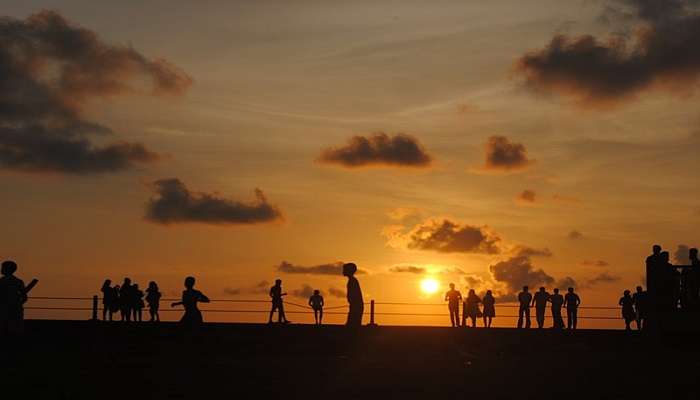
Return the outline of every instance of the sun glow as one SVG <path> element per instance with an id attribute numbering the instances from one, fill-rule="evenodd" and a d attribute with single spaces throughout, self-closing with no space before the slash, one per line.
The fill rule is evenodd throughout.
<path id="1" fill-rule="evenodd" d="M 420 287 L 423 292 L 427 294 L 433 294 L 438 291 L 439 287 L 439 283 L 437 280 L 430 278 L 425 278 L 427 279 L 423 279 L 420 283 Z"/>

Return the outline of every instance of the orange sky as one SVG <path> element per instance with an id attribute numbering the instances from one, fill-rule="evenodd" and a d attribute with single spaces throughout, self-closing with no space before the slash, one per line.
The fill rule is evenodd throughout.
<path id="1" fill-rule="evenodd" d="M 674 66 L 674 53 L 661 66 L 625 53 L 612 55 L 627 86 L 614 93 L 594 90 L 604 74 L 586 76 L 591 67 L 558 66 L 547 54 L 553 35 L 593 35 L 606 50 L 608 34 L 648 26 L 663 36 L 663 25 L 632 6 L 636 3 L 497 0 L 488 3 L 456 1 L 305 1 L 207 2 L 206 7 L 189 2 L 150 3 L 7 1 L 2 13 L 24 27 L 42 26 L 27 17 L 48 8 L 69 22 L 65 30 L 95 33 L 98 49 L 117 49 L 104 67 L 71 56 L 59 62 L 85 62 L 70 86 L 57 84 L 51 68 L 26 74 L 51 89 L 56 108 L 44 117 L 0 117 L 0 128 L 14 129 L 39 121 L 55 131 L 60 110 L 76 113 L 69 122 L 91 122 L 110 129 L 111 133 L 78 133 L 96 147 L 125 142 L 141 144 L 148 153 L 140 157 L 134 148 L 116 148 L 126 166 L 104 166 L 101 152 L 88 154 L 80 171 L 68 170 L 68 162 L 52 160 L 49 168 L 35 160 L 12 165 L 0 151 L 0 186 L 3 200 L 0 257 L 16 259 L 23 279 L 40 278 L 35 296 L 91 296 L 107 276 L 118 282 L 126 275 L 142 285 L 157 279 L 167 298 L 179 295 L 184 275 L 196 275 L 200 289 L 216 299 L 267 299 L 255 286 L 281 277 L 289 293 L 305 286 L 321 289 L 330 305 L 343 305 L 345 300 L 330 293 L 345 287 L 343 276 L 279 271 L 282 262 L 305 268 L 351 260 L 368 273 L 359 276 L 366 299 L 388 302 L 440 303 L 449 282 L 508 295 L 521 284 L 560 286 L 573 280 L 586 305 L 615 306 L 623 291 L 643 282 L 643 259 L 657 241 L 673 255 L 679 245 L 695 246 L 694 225 L 700 216 L 695 174 L 697 134 L 696 64 Z M 379 322 L 445 324 L 446 318 L 386 317 Z M 419 282 L 430 275 L 443 285 L 434 297 L 420 292 Z M 691 25 L 694 9 L 669 16 Z M 240 320 L 266 320 L 262 314 L 234 317 Z M 84 78 L 105 80 L 100 87 L 89 87 Z M 628 74 L 628 64 L 638 65 L 639 79 Z M 604 12 L 610 4 L 630 18 Z M 14 91 L 6 97 L 27 105 Z M 208 319 L 230 320 L 233 316 L 218 314 Z M 49 65 L 54 55 L 37 53 Z M 641 46 L 632 35 L 628 47 Z M 522 64 L 528 54 L 536 64 Z"/>

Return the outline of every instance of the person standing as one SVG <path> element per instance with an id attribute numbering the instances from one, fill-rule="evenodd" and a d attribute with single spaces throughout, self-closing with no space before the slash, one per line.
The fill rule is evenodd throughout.
<path id="1" fill-rule="evenodd" d="M 133 318 L 134 322 L 142 322 L 142 311 L 145 306 L 143 297 L 144 295 L 143 291 L 139 289 L 139 284 L 134 284 L 132 288 L 132 296 Z"/>
<path id="2" fill-rule="evenodd" d="M 282 281 L 281 279 L 277 279 L 274 286 L 271 287 L 269 293 L 272 303 L 271 310 L 269 314 L 269 319 L 268 323 L 272 323 L 272 318 L 275 311 L 279 312 L 278 313 L 278 323 L 289 323 L 284 312 L 283 297 L 288 294 L 283 292 L 281 287 Z"/>
<path id="3" fill-rule="evenodd" d="M 548 300 L 551 304 L 551 310 L 553 322 L 553 329 L 564 329 L 564 324 L 561 310 L 564 303 L 564 297 L 559 293 L 559 289 L 555 288 L 552 295 L 550 296 Z"/>
<path id="4" fill-rule="evenodd" d="M 479 303 L 481 303 L 481 299 L 477 296 L 474 289 L 470 289 L 464 303 L 463 320 L 467 317 L 471 319 L 473 328 L 477 328 L 476 323 L 477 318 L 481 316 L 481 312 L 479 308 Z M 466 327 L 466 324 L 463 325 Z"/>
<path id="5" fill-rule="evenodd" d="M 625 290 L 623 293 L 623 297 L 619 299 L 619 304 L 622 308 L 622 316 L 625 322 L 625 330 L 630 332 L 631 328 L 631 324 L 636 318 L 636 314 L 634 308 L 634 302 L 630 290 Z"/>
<path id="6" fill-rule="evenodd" d="M 637 328 L 639 330 L 645 329 L 646 321 L 648 313 L 648 296 L 641 286 L 636 286 L 636 292 L 632 295 L 632 299 L 635 310 L 635 316 Z"/>
<path id="7" fill-rule="evenodd" d="M 462 297 L 460 291 L 456 290 L 454 282 L 449 284 L 450 289 L 445 296 L 445 301 L 448 301 L 448 310 L 449 310 L 452 327 L 460 327 L 459 316 L 459 307 Z"/>
<path id="8" fill-rule="evenodd" d="M 160 322 L 159 315 L 159 303 L 162 296 L 160 292 L 157 283 L 154 281 L 150 281 L 148 287 L 146 290 L 146 301 L 149 307 L 150 322 Z"/>
<path id="9" fill-rule="evenodd" d="M 131 316 L 133 308 L 133 288 L 131 283 L 131 279 L 127 277 L 124 280 L 119 290 L 120 307 L 121 317 L 121 321 L 131 321 Z"/>
<path id="10" fill-rule="evenodd" d="M 13 261 L 8 260 L 1 263 L 0 272 L 2 276 L 0 279 L 0 337 L 7 335 L 21 335 L 23 332 L 24 304 L 27 300 L 27 291 L 23 281 L 14 275 L 17 269 L 17 264 Z"/>
<path id="11" fill-rule="evenodd" d="M 531 305 L 535 307 L 536 311 L 536 321 L 539 329 L 543 328 L 545 319 L 545 314 L 547 302 L 550 295 L 546 291 L 545 287 L 540 287 L 538 292 L 536 292 L 533 298 Z"/>
<path id="12" fill-rule="evenodd" d="M 107 278 L 104 282 L 101 288 L 102 295 L 103 313 L 103 321 L 112 321 L 113 316 L 114 304 L 116 301 L 114 289 L 111 286 L 111 280 Z"/>
<path id="13" fill-rule="evenodd" d="M 518 294 L 519 308 L 519 313 L 517 327 L 522 329 L 523 325 L 523 322 L 525 322 L 525 328 L 531 328 L 530 311 L 530 305 L 532 301 L 532 294 L 530 294 L 528 286 L 523 286 L 523 291 Z"/>
<path id="14" fill-rule="evenodd" d="M 491 290 L 487 290 L 482 300 L 483 308 L 483 321 L 485 327 L 490 328 L 492 323 L 492 320 L 495 316 L 495 299 L 493 295 Z"/>
<path id="15" fill-rule="evenodd" d="M 346 326 L 351 327 L 359 327 L 362 325 L 362 321 L 364 309 L 364 305 L 362 293 L 359 282 L 355 276 L 357 269 L 356 263 L 347 263 L 342 266 L 342 274 L 348 278 L 347 287 L 347 298 L 349 305 L 348 320 L 347 318 Z"/>
<path id="16" fill-rule="evenodd" d="M 187 276 L 184 282 L 185 289 L 182 293 L 181 301 L 172 303 L 170 307 L 175 307 L 181 305 L 185 307 L 185 313 L 179 322 L 184 326 L 194 328 L 200 326 L 203 322 L 202 314 L 197 305 L 200 302 L 209 303 L 210 299 L 198 290 L 194 289 L 195 282 L 195 278 L 191 276 Z"/>
<path id="17" fill-rule="evenodd" d="M 322 324 L 323 312 L 324 300 L 321 295 L 319 290 L 314 290 L 312 296 L 310 296 L 308 304 L 312 308 L 314 312 L 315 324 L 320 325 Z"/>
<path id="18" fill-rule="evenodd" d="M 577 311 L 579 306 L 581 302 L 580 298 L 574 291 L 574 287 L 569 287 L 567 293 L 564 298 L 564 306 L 567 310 L 567 329 L 571 330 L 575 330 L 577 327 Z"/>

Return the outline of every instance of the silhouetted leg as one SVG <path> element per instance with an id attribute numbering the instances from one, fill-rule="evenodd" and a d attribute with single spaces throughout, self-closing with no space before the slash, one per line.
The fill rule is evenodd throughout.
<path id="1" fill-rule="evenodd" d="M 463 305 L 461 322 L 461 326 L 466 327 L 467 325 L 466 321 L 467 317 L 467 313 L 466 304 L 465 302 Z"/>
<path id="2" fill-rule="evenodd" d="M 517 328 L 522 328 L 523 324 L 523 318 L 524 310 L 522 306 L 520 307 L 519 308 L 519 312 L 517 324 Z"/>
<path id="3" fill-rule="evenodd" d="M 530 308 L 526 306 L 525 310 L 525 314 L 526 318 L 525 325 L 526 328 L 530 328 L 531 326 Z"/>
<path id="4" fill-rule="evenodd" d="M 279 304 L 278 307 L 278 322 L 282 323 L 282 322 L 286 321 L 286 317 L 284 313 L 284 308 L 283 304 Z"/>
<path id="5" fill-rule="evenodd" d="M 577 327 L 577 308 L 572 310 L 573 322 L 573 329 L 576 329 Z"/>
<path id="6" fill-rule="evenodd" d="M 319 325 L 322 325 L 323 315 L 323 309 L 319 309 Z"/>
<path id="7" fill-rule="evenodd" d="M 543 328 L 545 317 L 545 309 L 541 308 L 537 308 L 536 311 L 536 319 L 538 326 L 538 328 Z"/>

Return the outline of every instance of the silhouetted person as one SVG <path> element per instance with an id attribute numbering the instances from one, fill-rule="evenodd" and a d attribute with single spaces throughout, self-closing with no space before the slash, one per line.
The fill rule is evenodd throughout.
<path id="1" fill-rule="evenodd" d="M 449 284 L 450 289 L 445 296 L 445 301 L 448 301 L 448 310 L 449 310 L 452 327 L 460 327 L 459 316 L 459 307 L 462 297 L 460 291 L 456 290 L 454 282 Z"/>
<path id="2" fill-rule="evenodd" d="M 646 258 L 646 277 L 647 291 L 650 309 L 650 310 L 654 315 L 662 307 L 661 302 L 662 276 L 661 278 L 661 257 L 662 247 L 656 243 L 652 248 L 652 254 Z"/>
<path id="3" fill-rule="evenodd" d="M 549 298 L 549 294 L 544 287 L 540 287 L 539 291 L 535 293 L 532 302 L 532 306 L 534 306 L 536 311 L 536 320 L 537 324 L 540 329 L 544 327 L 545 314 L 547 302 Z"/>
<path id="4" fill-rule="evenodd" d="M 145 305 L 143 298 L 144 294 L 139 288 L 138 284 L 134 284 L 132 287 L 132 299 L 133 319 L 138 322 L 142 322 L 142 312 Z"/>
<path id="5" fill-rule="evenodd" d="M 479 303 L 481 303 L 481 299 L 475 293 L 474 289 L 470 289 L 466 298 L 464 302 L 463 319 L 463 325 L 467 327 L 465 319 L 468 317 L 472 322 L 472 327 L 476 329 L 476 322 L 477 318 L 483 316 L 479 308 Z"/>
<path id="6" fill-rule="evenodd" d="M 8 260 L 1 263 L 0 272 L 2 276 L 0 279 L 0 337 L 7 335 L 19 335 L 23 333 L 24 304 L 27 300 L 27 292 L 23 281 L 14 275 L 17 269 L 17 264 L 13 261 Z M 5 347 L 11 345 L 10 343 L 4 343 Z"/>
<path id="7" fill-rule="evenodd" d="M 483 321 L 485 327 L 490 328 L 492 323 L 493 318 L 496 316 L 495 311 L 495 302 L 496 302 L 491 290 L 487 290 L 482 300 L 483 308 Z"/>
<path id="8" fill-rule="evenodd" d="M 551 310 L 553 322 L 553 329 L 564 329 L 564 323 L 561 310 L 564 303 L 564 297 L 559 293 L 559 289 L 555 288 L 552 295 L 550 296 L 548 300 L 551 304 Z"/>
<path id="9" fill-rule="evenodd" d="M 575 293 L 573 287 L 569 287 L 567 293 L 564 297 L 564 306 L 567 310 L 567 329 L 571 330 L 575 330 L 577 327 L 577 314 L 578 308 L 581 302 L 579 296 Z"/>
<path id="10" fill-rule="evenodd" d="M 308 304 L 312 308 L 314 312 L 315 324 L 320 325 L 322 324 L 323 314 L 324 300 L 321 295 L 319 290 L 314 290 L 313 294 L 314 295 L 310 296 Z"/>
<path id="11" fill-rule="evenodd" d="M 690 268 L 687 269 L 687 290 L 686 292 L 689 309 L 697 311 L 700 307 L 700 260 L 698 257 L 698 248 L 691 248 L 689 251 Z"/>
<path id="12" fill-rule="evenodd" d="M 113 313 L 115 309 L 115 303 L 117 302 L 118 296 L 115 292 L 111 285 L 112 281 L 108 279 L 104 281 L 104 282 L 101 288 L 102 295 L 103 313 L 103 321 L 112 321 L 113 317 Z"/>
<path id="13" fill-rule="evenodd" d="M 146 301 L 149 307 L 150 321 L 153 322 L 159 322 L 159 305 L 162 295 L 159 290 L 157 283 L 152 280 L 146 290 Z"/>
<path id="14" fill-rule="evenodd" d="M 364 305 L 363 298 L 359 282 L 354 276 L 357 271 L 357 266 L 353 263 L 347 263 L 343 265 L 342 274 L 348 278 L 347 287 L 347 298 L 349 306 L 348 318 L 346 324 L 349 327 L 360 327 L 362 323 L 362 319 L 364 310 Z"/>
<path id="15" fill-rule="evenodd" d="M 632 296 L 633 303 L 635 310 L 636 321 L 637 329 L 640 330 L 645 329 L 646 321 L 649 310 L 648 293 L 642 290 L 644 289 L 640 286 L 636 286 L 636 292 Z"/>
<path id="16" fill-rule="evenodd" d="M 532 300 L 532 296 L 529 292 L 528 286 L 524 286 L 523 291 L 518 294 L 519 308 L 519 314 L 517 326 L 519 328 L 523 328 L 523 319 L 525 319 L 525 328 L 530 328 L 531 324 L 530 315 L 530 305 Z"/>
<path id="17" fill-rule="evenodd" d="M 120 288 L 119 297 L 121 316 L 121 321 L 131 321 L 132 310 L 133 302 L 133 289 L 130 278 L 125 278 L 123 283 Z"/>
<path id="18" fill-rule="evenodd" d="M 182 293 L 182 298 L 180 302 L 175 302 L 171 304 L 171 307 L 175 307 L 181 305 L 185 307 L 185 312 L 180 321 L 181 324 L 188 327 L 199 327 L 203 322 L 202 312 L 198 308 L 197 303 L 201 302 L 204 303 L 209 303 L 210 299 L 198 290 L 194 289 L 195 281 L 194 277 L 188 276 L 184 282 L 185 289 Z"/>
<path id="19" fill-rule="evenodd" d="M 272 323 L 272 318 L 275 311 L 279 312 L 278 313 L 278 323 L 289 323 L 289 321 L 287 320 L 284 312 L 283 297 L 287 295 L 287 293 L 283 293 L 281 285 L 283 280 L 278 279 L 275 281 L 275 285 L 270 288 L 269 295 L 271 298 L 272 303 L 271 310 L 269 314 L 269 319 L 268 323 Z"/>
<path id="20" fill-rule="evenodd" d="M 677 309 L 679 293 L 678 286 L 679 279 L 677 270 L 675 268 L 670 262 L 670 257 L 669 252 L 663 250 L 660 254 L 659 274 L 660 276 L 660 290 L 661 308 L 666 312 L 675 310 Z"/>
<path id="21" fill-rule="evenodd" d="M 621 307 L 622 316 L 625 322 L 625 328 L 627 331 L 631 330 L 631 324 L 636 318 L 636 314 L 634 308 L 634 303 L 633 299 L 629 290 L 625 290 L 623 293 L 623 297 L 619 299 L 619 304 Z"/>

